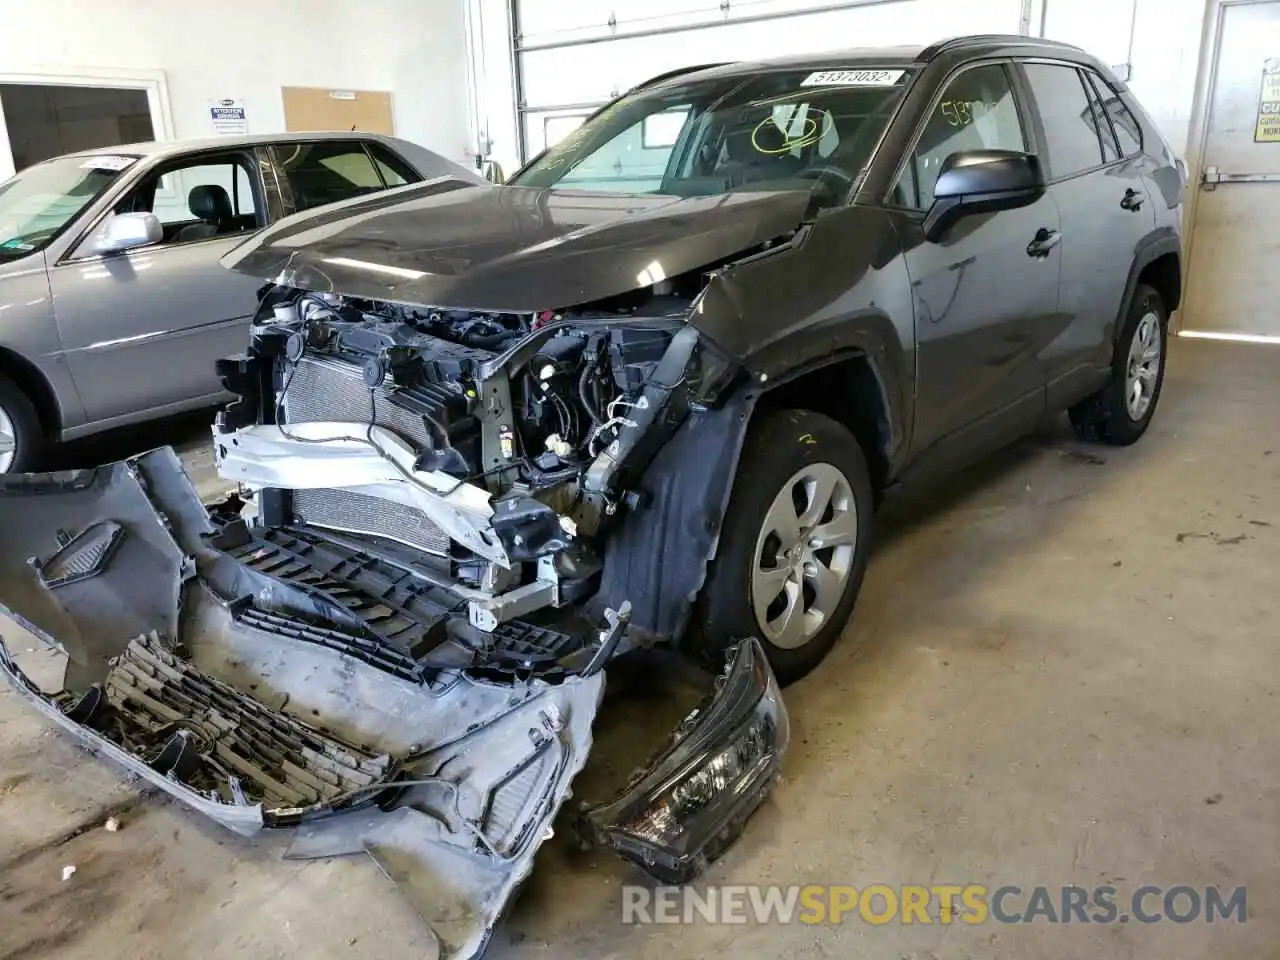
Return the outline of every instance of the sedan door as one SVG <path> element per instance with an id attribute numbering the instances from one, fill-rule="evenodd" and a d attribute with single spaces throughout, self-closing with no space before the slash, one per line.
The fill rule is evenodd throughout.
<path id="1" fill-rule="evenodd" d="M 983 149 L 1028 150 L 1024 112 L 1014 94 L 1009 66 L 1001 63 L 981 63 L 967 67 L 948 82 L 931 108 L 895 191 L 894 200 L 902 209 L 897 219 L 913 288 L 915 312 L 917 393 L 912 455 L 954 454 L 975 455 L 1007 439 L 1044 412 L 1044 386 L 1038 363 L 1039 348 L 1054 324 L 1058 293 L 1060 228 L 1058 208 L 1048 195 L 1020 209 L 967 216 L 936 241 L 926 241 L 922 223 L 933 202 L 933 187 L 946 160 L 957 152 Z"/>
<path id="2" fill-rule="evenodd" d="M 1043 352 L 1042 363 L 1052 406 L 1064 407 L 1096 389 L 1107 376 L 1128 278 L 1137 247 L 1155 228 L 1154 204 L 1142 173 L 1147 164 L 1139 142 L 1118 139 L 1104 102 L 1116 96 L 1098 74 L 1069 63 L 1029 62 L 1021 65 L 1034 106 L 1036 134 L 1062 220 L 1062 275 L 1058 326 Z"/>
<path id="3" fill-rule="evenodd" d="M 215 403 L 225 395 L 213 368 L 218 358 L 244 350 L 248 320 L 255 311 L 262 280 L 231 273 L 218 260 L 267 222 L 263 187 L 255 154 L 242 149 L 192 155 L 157 166 L 143 177 L 49 273 L 54 306 L 68 365 L 90 422 L 124 422 Z M 160 243 L 111 254 L 94 253 L 96 241 L 108 216 L 128 212 L 154 212 L 164 228 Z"/>

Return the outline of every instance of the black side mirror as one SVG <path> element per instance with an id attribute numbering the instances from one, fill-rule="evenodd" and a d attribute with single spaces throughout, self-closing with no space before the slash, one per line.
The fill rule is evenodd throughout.
<path id="1" fill-rule="evenodd" d="M 952 154 L 944 162 L 934 189 L 935 201 L 923 225 L 928 241 L 937 241 L 961 218 L 968 215 L 1014 209 L 1032 204 L 1043 196 L 1047 185 L 1038 156 L 1015 151 L 995 150 L 972 150 Z"/>

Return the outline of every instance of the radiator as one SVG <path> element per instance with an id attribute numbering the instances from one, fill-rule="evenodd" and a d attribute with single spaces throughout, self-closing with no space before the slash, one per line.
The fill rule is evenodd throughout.
<path id="1" fill-rule="evenodd" d="M 444 556 L 449 554 L 450 540 L 446 533 L 420 510 L 390 501 L 339 489 L 294 489 L 292 496 L 294 516 L 300 521 L 314 526 L 342 532 L 383 537 L 432 554 Z"/>
<path id="2" fill-rule="evenodd" d="M 375 424 L 390 430 L 419 449 L 433 447 L 433 442 L 423 416 L 393 401 L 387 386 L 375 388 L 371 404 L 370 391 L 363 381 L 360 368 L 353 364 L 330 358 L 304 355 L 293 369 L 286 371 L 287 385 L 283 403 L 284 420 L 289 423 L 332 421 L 368 424 L 372 412 Z"/>

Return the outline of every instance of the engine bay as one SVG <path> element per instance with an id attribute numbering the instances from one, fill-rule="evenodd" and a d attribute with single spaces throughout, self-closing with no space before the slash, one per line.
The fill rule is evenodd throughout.
<path id="1" fill-rule="evenodd" d="M 615 440 L 638 393 L 651 379 L 681 316 L 655 326 L 618 327 L 614 325 L 589 326 L 567 325 L 556 315 L 479 314 L 468 311 L 422 311 L 396 305 L 308 295 L 273 312 L 277 321 L 306 328 L 288 335 L 278 407 L 287 414 L 289 397 L 308 388 L 294 382 L 300 365 L 334 363 L 378 396 L 368 402 L 364 419 L 395 418 L 402 434 L 424 447 L 424 462 L 464 480 L 503 475 L 509 462 L 518 461 L 520 478 L 537 488 L 556 485 L 565 470 L 583 465 Z M 510 422 L 500 425 L 501 470 L 484 463 L 480 430 L 485 413 L 500 413 L 482 402 L 478 382 L 494 377 L 490 367 L 515 345 L 553 322 L 559 327 L 507 373 L 512 404 Z M 380 410 L 379 398 L 399 410 Z M 303 399 L 308 414 L 319 411 Z M 590 322 L 590 314 L 576 320 Z"/>
<path id="2" fill-rule="evenodd" d="M 264 296 L 247 354 L 221 362 L 224 382 L 243 399 L 220 414 L 214 432 L 219 473 L 240 484 L 243 523 L 251 541 L 315 530 L 388 563 L 408 563 L 466 607 L 470 627 L 484 633 L 535 613 L 575 607 L 595 592 L 611 528 L 627 512 L 644 508 L 646 494 L 629 485 L 664 438 L 682 419 L 702 377 L 698 336 L 686 323 L 691 301 L 665 289 L 637 304 L 618 302 L 558 313 L 515 314 L 435 309 L 278 288 Z"/>

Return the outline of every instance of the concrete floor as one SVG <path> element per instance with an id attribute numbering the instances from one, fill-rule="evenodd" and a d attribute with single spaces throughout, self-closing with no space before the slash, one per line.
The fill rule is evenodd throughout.
<path id="1" fill-rule="evenodd" d="M 1145 883 L 1249 886 L 1246 924 L 868 926 L 853 918 L 842 926 L 622 927 L 619 886 L 639 875 L 610 856 L 577 852 L 562 831 L 541 851 L 533 877 L 494 940 L 489 956 L 503 960 L 554 957 L 874 957 L 884 960 L 992 958 L 1275 956 L 1280 924 L 1272 895 L 1280 884 L 1280 645 L 1276 641 L 1276 572 L 1280 565 L 1280 352 L 1264 347 L 1178 343 L 1158 418 L 1145 441 L 1127 450 L 1077 446 L 1059 429 L 1029 440 L 934 494 L 890 507 L 850 633 L 818 673 L 787 691 L 795 737 L 780 787 L 708 879 L 716 883 L 1083 885 L 1112 881 L 1125 892 Z M 419 958 L 427 944 L 411 911 L 369 861 L 359 859 L 301 864 L 280 861 L 282 838 L 244 843 L 165 801 L 140 797 L 101 762 L 86 757 L 7 692 L 0 694 L 0 958 Z M 101 829 L 112 811 L 124 821 L 119 833 Z"/>

